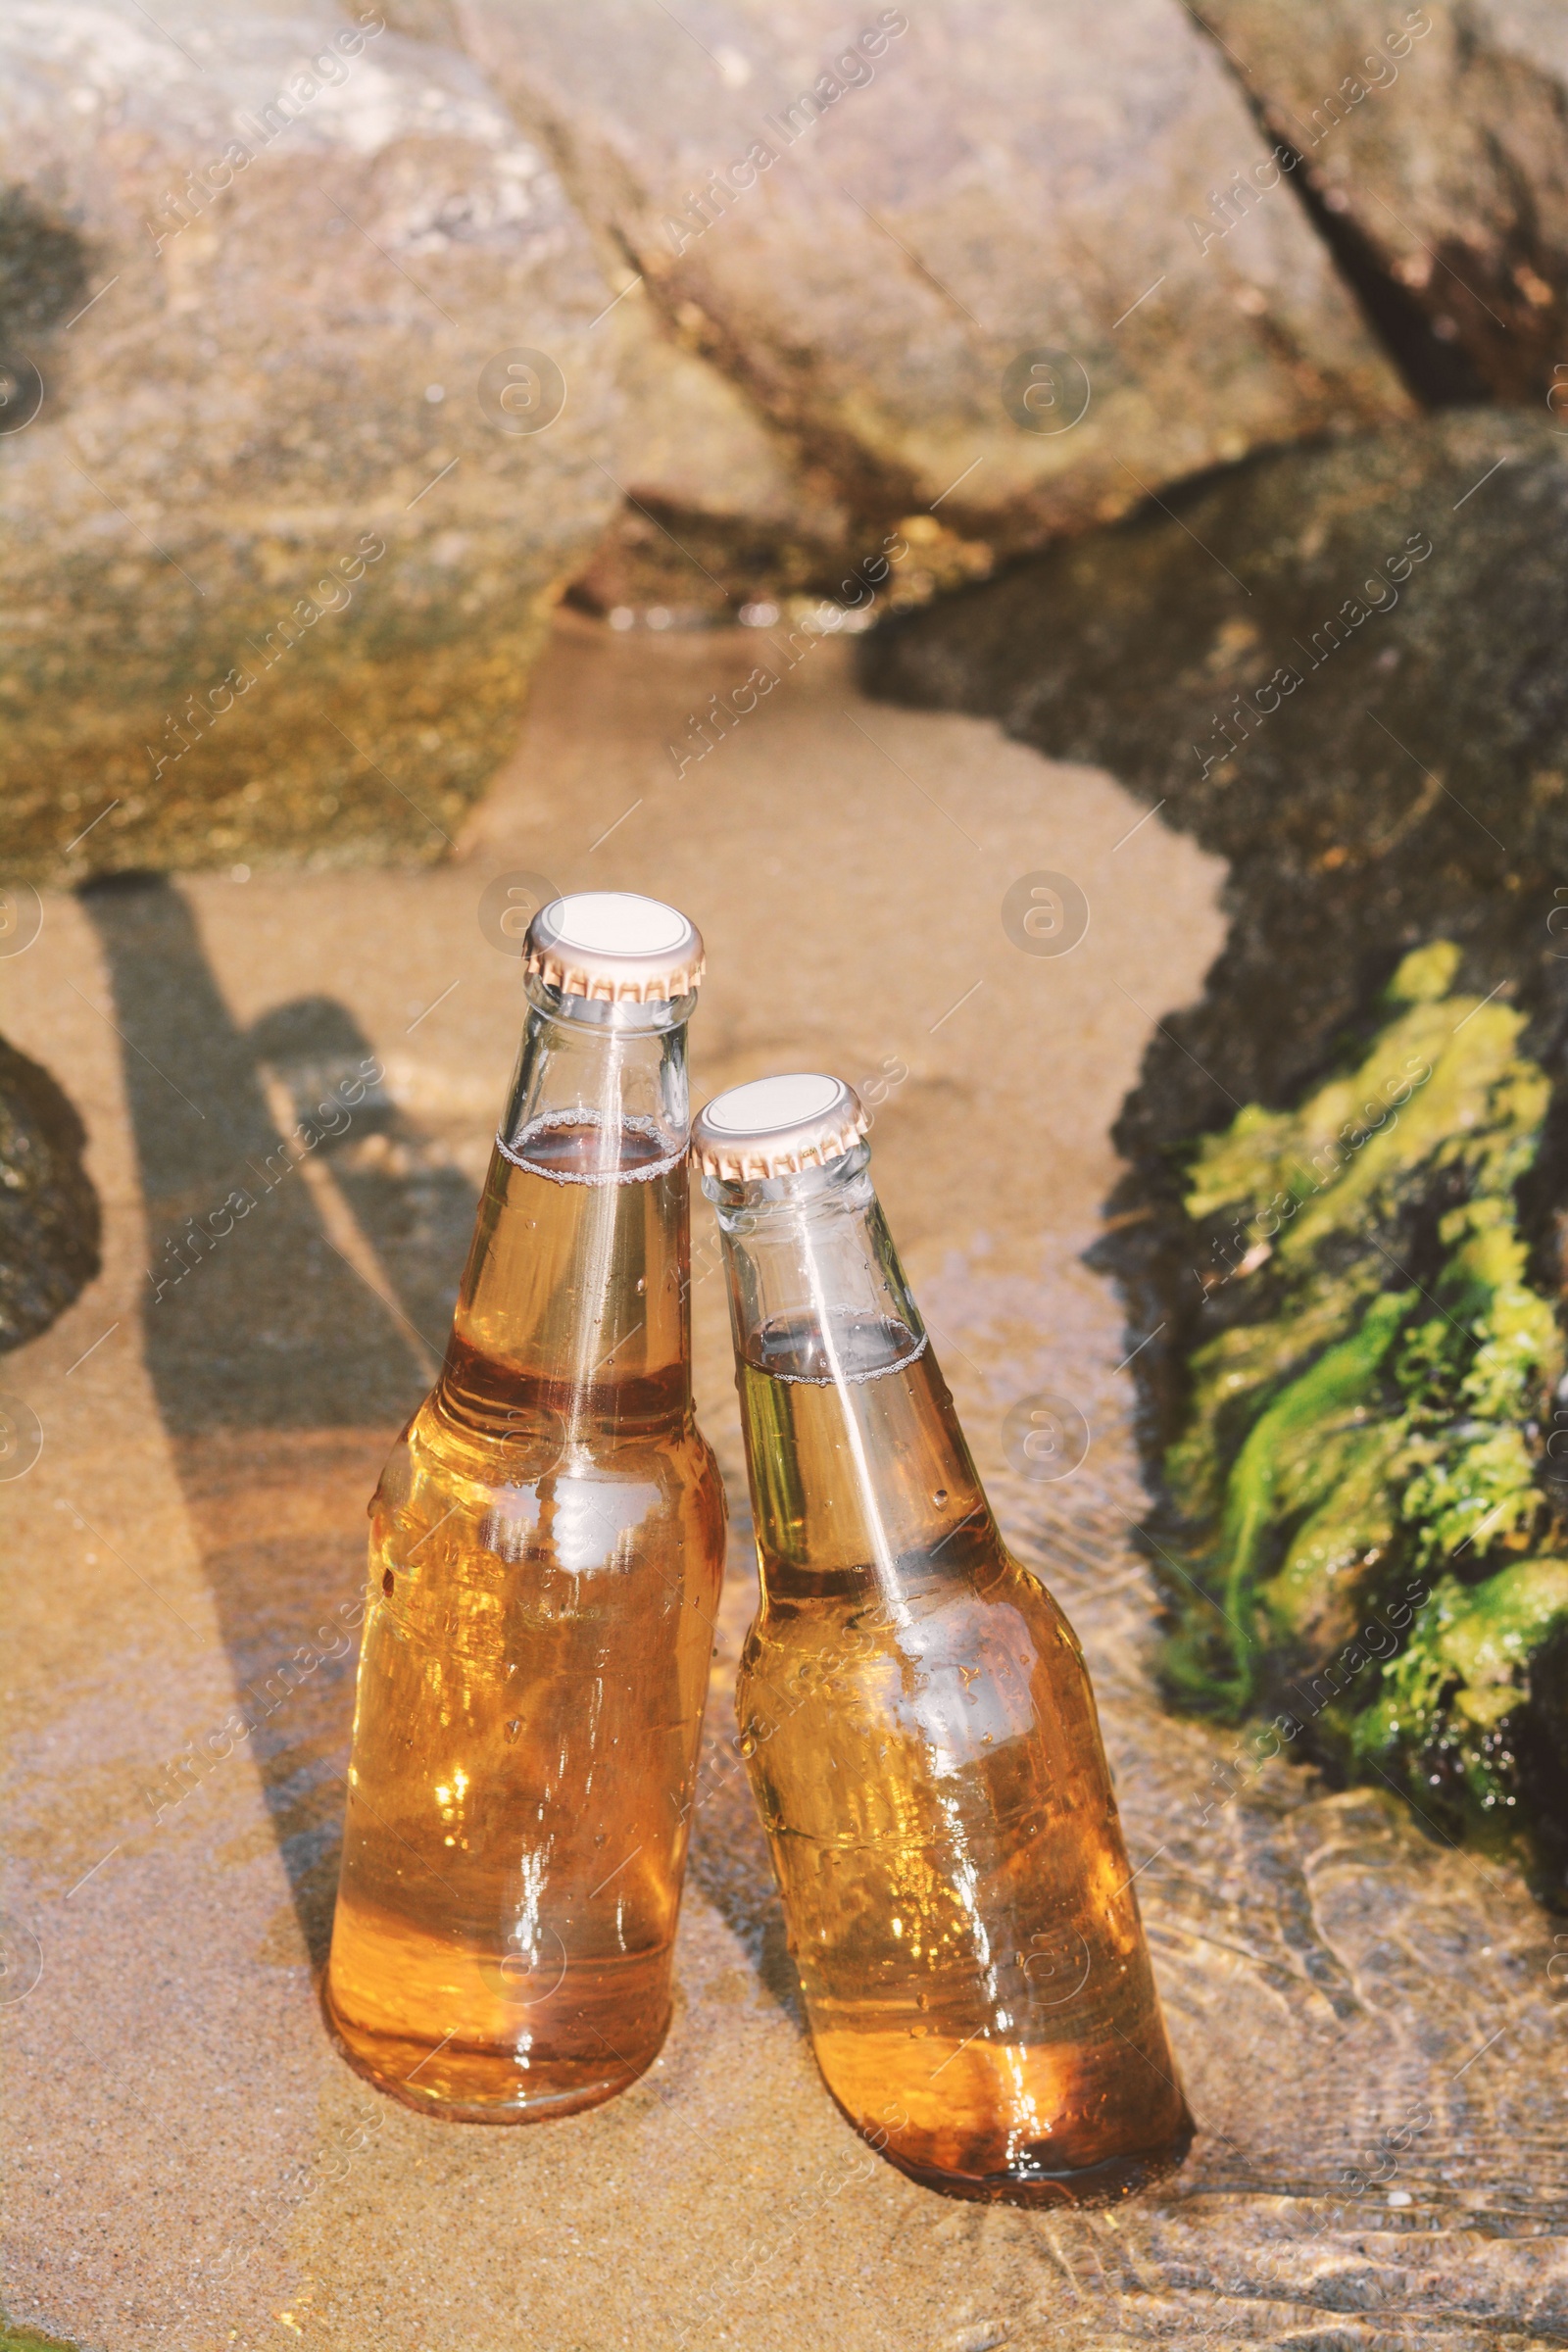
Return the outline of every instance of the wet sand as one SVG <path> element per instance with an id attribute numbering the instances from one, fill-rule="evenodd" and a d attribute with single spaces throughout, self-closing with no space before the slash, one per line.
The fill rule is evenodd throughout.
<path id="1" fill-rule="evenodd" d="M 55 1072 L 83 1112 L 107 1218 L 105 1274 L 50 1333 L 0 1367 L 44 1430 L 36 1466 L 0 1490 L 8 1537 L 5 2306 L 11 2318 L 105 2352 L 314 2343 L 347 2352 L 971 2352 L 1134 2344 L 1460 2347 L 1559 2342 L 1568 2331 L 1568 2197 L 1551 1926 L 1506 1870 L 1443 1848 L 1376 1794 L 1333 1795 L 1286 1763 L 1217 1780 L 1237 1741 L 1164 1714 L 1147 1674 L 1152 1593 L 1127 1532 L 1142 1509 L 1118 1300 L 1082 1261 L 1118 1170 L 1107 1133 L 1157 1017 L 1194 996 L 1222 936 L 1218 867 L 1100 772 L 1052 765 L 980 722 L 863 702 L 841 644 L 820 643 L 728 738 L 679 775 L 667 746 L 763 655 L 758 633 L 620 638 L 564 616 L 515 755 L 445 867 L 412 873 L 218 876 L 83 903 L 54 898 L 35 947 L 0 968 L 0 1026 Z M 730 1687 L 754 1590 L 725 1315 L 707 1207 L 696 1210 L 698 1407 L 729 1480 L 734 1531 L 669 2043 L 651 2075 L 609 2108 L 525 2132 L 441 2126 L 381 2100 L 332 2056 L 316 2000 L 335 1871 L 368 1491 L 438 1349 L 521 1018 L 520 975 L 484 892 L 523 874 L 670 897 L 703 927 L 710 970 L 692 1036 L 697 1097 L 780 1067 L 827 1067 L 872 1087 L 876 1179 L 1007 1535 L 1067 1606 L 1088 1650 L 1171 2029 L 1200 2132 L 1181 2176 L 1115 2213 L 1043 2215 L 956 2204 L 914 2188 L 848 2132 L 812 2068 L 762 1844 L 730 1742 Z M 1002 1446 L 1007 1406 L 1047 1389 L 1074 1402 L 1093 1432 L 1082 1469 L 1056 1486 L 1018 1478 Z M 1089 900 L 1089 930 L 1069 955 L 1020 953 L 1002 922 L 1008 886 L 1039 869 L 1070 875 Z M 388 1073 L 337 1137 L 288 1169 L 281 1128 L 365 1058 Z M 153 1305 L 184 1217 L 210 1214 L 242 1182 L 260 1204 Z"/>

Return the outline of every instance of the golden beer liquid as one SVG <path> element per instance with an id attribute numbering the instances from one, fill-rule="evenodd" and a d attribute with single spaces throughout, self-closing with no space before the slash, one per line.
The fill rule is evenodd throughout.
<path id="1" fill-rule="evenodd" d="M 670 2020 L 672 1950 L 724 1546 L 723 1488 L 691 1410 L 686 1299 L 689 1254 L 685 1168 L 634 1178 L 662 1147 L 631 1121 L 611 1148 L 629 1182 L 560 1181 L 605 1166 L 605 1130 L 559 1124 L 531 1153 L 548 1174 L 494 1156 L 442 1378 L 393 1451 L 371 1506 L 370 1582 L 359 1682 L 341 1880 L 325 1997 L 330 2020 L 353 2065 L 408 2104 L 456 2119 L 516 2123 L 568 2113 L 614 2095 L 653 2062 Z"/>
<path id="2" fill-rule="evenodd" d="M 739 1374 L 762 1584 L 762 1603 L 744 1651 L 737 1695 L 743 1746 L 772 1850 L 818 2064 L 832 2095 L 857 2129 L 912 2179 L 955 2195 L 1025 2203 L 1101 2202 L 1126 2193 L 1180 2162 L 1192 2130 L 1161 2017 L 1086 1669 L 1072 1629 L 1045 1588 L 1002 1544 L 929 1345 L 898 1368 L 824 1381 L 820 1342 L 804 1318 L 751 1335 Z M 917 1344 L 900 1324 L 861 1333 L 860 1359 L 894 1365 Z"/>

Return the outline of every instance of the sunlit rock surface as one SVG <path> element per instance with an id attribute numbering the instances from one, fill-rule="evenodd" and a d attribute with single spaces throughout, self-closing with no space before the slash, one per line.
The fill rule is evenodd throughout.
<path id="1" fill-rule="evenodd" d="M 594 322 L 611 296 L 555 174 L 465 58 L 385 28 L 378 12 L 310 0 L 282 15 L 245 0 L 173 0 L 150 14 L 130 0 L 15 0 L 0 25 L 0 761 L 8 877 L 55 878 L 138 865 L 440 856 L 512 737 L 553 597 L 580 564 L 618 499 L 600 463 L 611 457 L 613 362 Z M 560 376 L 506 378 L 508 354 L 538 348 Z"/>
<path id="2" fill-rule="evenodd" d="M 1218 179 L 1269 170 L 1268 150 L 1219 54 L 1172 0 L 1135 0 L 1118 19 L 1115 71 L 1108 72 L 1104 14 L 1088 6 L 868 9 L 858 25 L 821 0 L 722 0 L 696 20 L 634 0 L 591 0 L 566 12 L 545 0 L 456 0 L 452 12 L 472 53 L 551 155 L 603 246 L 619 256 L 616 290 L 640 279 L 669 332 L 727 375 L 808 467 L 830 478 L 859 527 L 939 505 L 941 522 L 1004 551 L 1125 511 L 1152 487 L 1272 443 L 1408 413 L 1399 382 L 1277 168 L 1266 199 L 1233 238 L 1204 252 L 1189 224 Z"/>
<path id="3" fill-rule="evenodd" d="M 1553 0 L 1436 0 L 1422 7 L 1384 9 L 1367 0 L 1313 0 L 1311 7 L 1281 7 L 1272 0 L 1188 0 L 1289 167 L 1332 242 L 1341 266 L 1373 307 L 1382 331 L 1425 394 L 1443 399 L 1491 397 L 1560 410 L 1568 401 L 1568 379 L 1561 367 L 1568 324 L 1568 156 L 1561 131 L 1568 99 L 1568 20 Z M 1202 214 L 1204 233 L 1228 237 L 1256 198 L 1220 189 Z"/>

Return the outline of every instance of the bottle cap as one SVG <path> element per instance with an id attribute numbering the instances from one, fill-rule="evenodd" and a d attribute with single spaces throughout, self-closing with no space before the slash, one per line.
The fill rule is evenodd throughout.
<path id="1" fill-rule="evenodd" d="M 826 1164 L 848 1152 L 866 1131 L 868 1122 L 857 1094 L 842 1080 L 822 1074 L 792 1074 L 767 1078 L 729 1090 L 710 1101 L 694 1121 L 692 1149 L 702 1173 L 725 1181 L 759 1181 Z"/>
<path id="2" fill-rule="evenodd" d="M 666 1003 L 697 991 L 705 971 L 702 937 L 686 915 L 661 902 L 630 893 L 591 892 L 558 898 L 539 909 L 529 926 L 524 946 L 524 970 L 563 994 L 608 1003 Z"/>

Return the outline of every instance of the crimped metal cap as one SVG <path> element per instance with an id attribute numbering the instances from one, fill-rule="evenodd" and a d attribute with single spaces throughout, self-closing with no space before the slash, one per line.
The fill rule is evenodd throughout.
<path id="1" fill-rule="evenodd" d="M 693 1123 L 692 1150 L 702 1173 L 723 1181 L 755 1181 L 823 1165 L 845 1154 L 867 1130 L 867 1120 L 856 1092 L 840 1079 L 822 1074 L 793 1074 L 766 1078 L 725 1092 L 709 1102 Z"/>
<path id="2" fill-rule="evenodd" d="M 524 947 L 524 970 L 565 995 L 609 1003 L 666 1003 L 695 992 L 704 976 L 705 960 L 701 936 L 688 917 L 666 904 L 630 893 L 592 892 L 558 898 L 538 910 L 529 926 Z"/>

